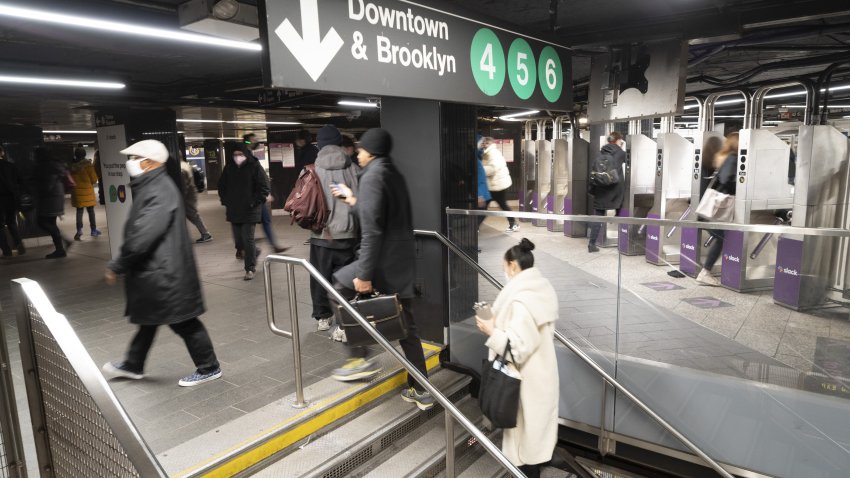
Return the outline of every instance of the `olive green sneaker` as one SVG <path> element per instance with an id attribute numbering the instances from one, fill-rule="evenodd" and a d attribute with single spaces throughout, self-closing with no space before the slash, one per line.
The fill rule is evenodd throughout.
<path id="1" fill-rule="evenodd" d="M 433 407 L 436 401 L 428 391 L 418 392 L 412 387 L 402 390 L 401 398 L 408 403 L 415 403 L 419 409 L 424 411 Z"/>
<path id="2" fill-rule="evenodd" d="M 376 362 L 361 358 L 356 358 L 352 359 L 348 359 L 342 367 L 333 370 L 332 377 L 339 381 L 351 381 L 368 379 L 382 371 L 382 369 Z"/>

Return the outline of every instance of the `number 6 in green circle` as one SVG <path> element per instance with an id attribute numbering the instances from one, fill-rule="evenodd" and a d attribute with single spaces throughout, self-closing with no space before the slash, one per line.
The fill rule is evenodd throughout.
<path id="1" fill-rule="evenodd" d="M 539 58 L 538 69 L 538 74 L 540 81 L 540 86 L 544 96 L 549 102 L 556 102 L 561 97 L 563 86 L 563 70 L 559 55 L 554 48 L 550 46 L 546 46 L 542 51 Z"/>
<path id="2" fill-rule="evenodd" d="M 508 56 L 508 75 L 512 88 L 518 97 L 525 100 L 531 97 L 535 90 L 537 79 L 537 69 L 535 65 L 535 60 L 533 52 L 528 42 L 521 38 L 517 38 L 512 43 L 509 49 Z"/>
<path id="3" fill-rule="evenodd" d="M 483 27 L 473 37 L 470 54 L 471 67 L 475 81 L 481 91 L 488 96 L 495 96 L 500 92 L 503 86 L 505 77 L 505 61 L 504 52 L 497 36 L 492 30 Z"/>

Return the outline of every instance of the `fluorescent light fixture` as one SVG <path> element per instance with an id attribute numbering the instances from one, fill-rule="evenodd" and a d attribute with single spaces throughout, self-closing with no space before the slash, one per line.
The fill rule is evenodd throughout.
<path id="1" fill-rule="evenodd" d="M 178 119 L 175 121 L 185 123 L 224 123 L 224 121 L 222 120 L 216 120 L 196 119 Z"/>
<path id="2" fill-rule="evenodd" d="M 43 134 L 97 134 L 97 131 L 81 130 L 43 130 Z"/>
<path id="3" fill-rule="evenodd" d="M 31 77 L 6 75 L 0 75 L 0 83 L 9 83 L 39 85 L 64 86 L 90 88 L 115 89 L 121 89 L 125 88 L 125 84 L 121 83 L 113 82 L 78 80 L 55 78 Z"/>
<path id="4" fill-rule="evenodd" d="M 116 22 L 87 17 L 54 13 L 50 11 L 16 7 L 5 4 L 0 4 L 0 16 L 14 17 L 34 21 L 73 27 L 83 28 L 169 40 L 254 51 L 262 51 L 262 46 L 256 43 L 237 41 L 174 30 L 150 27 L 120 22 Z"/>
<path id="5" fill-rule="evenodd" d="M 588 122 L 588 118 L 586 117 L 582 117 L 578 119 L 579 124 L 587 124 Z"/>
<path id="6" fill-rule="evenodd" d="M 240 137 L 220 137 L 216 139 L 223 140 L 241 140 L 244 138 Z"/>
<path id="7" fill-rule="evenodd" d="M 501 116 L 498 118 L 503 120 L 510 119 L 527 116 L 539 113 L 539 110 L 532 110 L 528 111 L 516 113 L 515 113 L 507 115 Z"/>
<path id="8" fill-rule="evenodd" d="M 251 120 L 238 120 L 234 121 L 227 121 L 227 123 L 232 124 L 260 124 L 283 125 L 298 125 L 303 123 L 298 122 L 280 121 L 263 121 L 259 120 L 255 121 Z"/>
<path id="9" fill-rule="evenodd" d="M 192 140 L 203 140 L 212 139 L 216 139 L 216 138 L 198 137 L 186 137 L 183 139 L 191 141 Z"/>
<path id="10" fill-rule="evenodd" d="M 354 106 L 374 108 L 379 108 L 379 104 L 366 101 L 356 101 L 342 100 L 338 101 L 338 105 L 349 106 Z"/>
<path id="11" fill-rule="evenodd" d="M 744 115 L 715 115 L 714 118 L 744 118 Z M 695 115 L 683 115 L 682 118 L 689 119 L 698 119 L 699 117 Z"/>

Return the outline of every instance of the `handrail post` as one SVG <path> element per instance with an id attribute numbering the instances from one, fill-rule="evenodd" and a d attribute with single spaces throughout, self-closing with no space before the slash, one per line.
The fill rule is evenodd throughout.
<path id="1" fill-rule="evenodd" d="M 308 405 L 304 398 L 301 356 L 300 338 L 296 297 L 295 274 L 294 264 L 288 262 L 286 266 L 291 324 L 292 341 L 293 349 L 293 359 L 295 371 L 296 401 L 292 406 L 295 408 L 304 408 Z"/>
<path id="2" fill-rule="evenodd" d="M 454 434 L 454 422 L 452 417 L 446 410 L 445 415 L 446 447 L 446 465 L 445 474 L 446 478 L 456 478 L 455 467 L 455 463 L 456 457 L 455 457 Z"/>

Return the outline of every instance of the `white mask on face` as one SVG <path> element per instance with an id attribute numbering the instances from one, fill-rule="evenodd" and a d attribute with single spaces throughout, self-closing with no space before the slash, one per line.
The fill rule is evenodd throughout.
<path id="1" fill-rule="evenodd" d="M 126 161 L 126 168 L 128 175 L 132 178 L 138 177 L 145 173 L 145 170 L 141 166 L 142 159 L 134 159 Z"/>
<path id="2" fill-rule="evenodd" d="M 241 166 L 245 161 L 246 160 L 246 156 L 242 155 L 234 155 L 233 158 L 237 166 Z"/>

